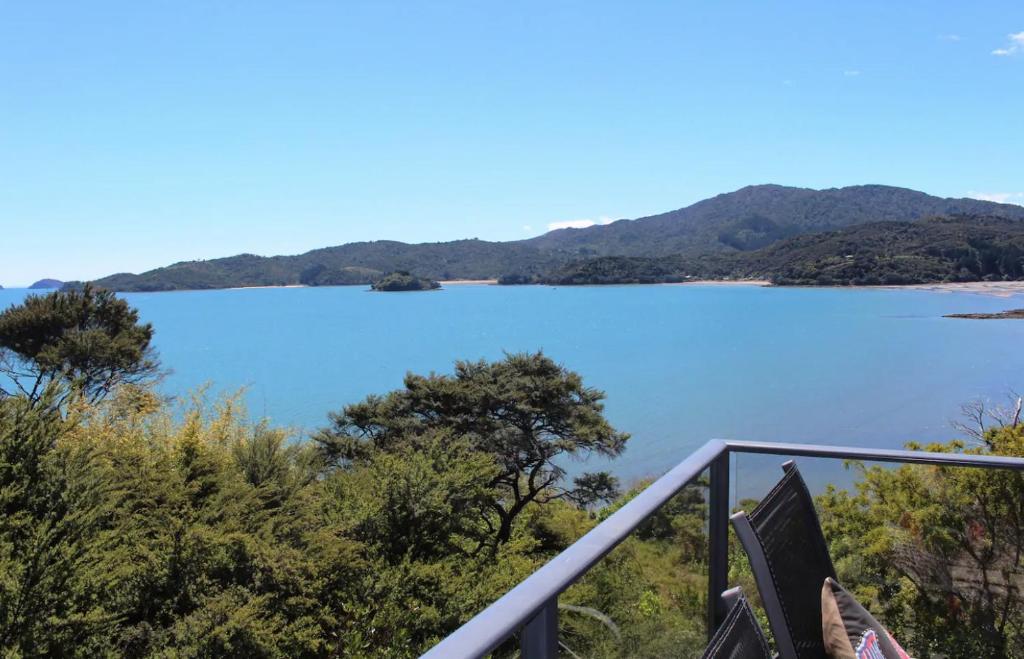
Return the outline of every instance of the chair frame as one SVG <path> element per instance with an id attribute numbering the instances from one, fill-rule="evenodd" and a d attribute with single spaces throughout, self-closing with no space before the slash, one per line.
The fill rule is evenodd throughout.
<path id="1" fill-rule="evenodd" d="M 781 601 L 773 572 L 760 539 L 746 512 L 740 510 L 729 518 L 748 558 L 775 641 L 781 659 L 799 659 L 786 610 Z M 785 475 L 755 509 L 754 513 L 764 505 L 769 505 L 775 495 L 794 480 L 800 496 L 810 514 L 808 519 L 812 528 L 817 531 L 809 541 L 818 545 L 828 559 L 829 574 L 822 576 L 836 579 L 835 570 L 810 493 L 794 462 L 790 460 L 781 465 Z"/>
<path id="2" fill-rule="evenodd" d="M 718 650 L 715 644 L 720 643 L 719 639 L 725 636 L 734 622 L 734 618 L 746 614 L 750 619 L 757 632 L 761 647 L 763 656 L 767 658 L 772 656 L 763 630 L 757 621 L 740 587 L 735 587 L 722 593 L 721 599 L 727 611 L 725 619 L 710 641 L 701 658 L 706 659 L 713 652 Z"/>

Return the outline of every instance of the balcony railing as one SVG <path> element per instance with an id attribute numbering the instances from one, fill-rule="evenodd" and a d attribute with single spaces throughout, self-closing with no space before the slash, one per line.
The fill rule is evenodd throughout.
<path id="1" fill-rule="evenodd" d="M 704 445 L 585 535 L 422 656 L 428 659 L 478 658 L 484 656 L 518 633 L 522 659 L 554 659 L 558 654 L 558 597 L 607 554 L 622 542 L 646 519 L 706 470 L 710 472 L 709 494 L 708 635 L 712 635 L 723 617 L 718 595 L 728 588 L 728 536 L 730 455 L 735 454 L 763 454 L 895 463 L 910 463 L 957 467 L 998 468 L 1024 471 L 1024 458 L 901 450 L 871 449 L 837 446 L 714 440 Z"/>

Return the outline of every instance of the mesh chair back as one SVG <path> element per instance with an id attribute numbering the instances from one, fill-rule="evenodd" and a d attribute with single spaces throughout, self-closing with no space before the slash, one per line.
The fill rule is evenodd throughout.
<path id="1" fill-rule="evenodd" d="M 785 659 L 822 659 L 826 657 L 823 640 L 821 616 L 821 587 L 826 577 L 837 578 L 814 506 L 812 498 L 795 464 L 789 462 L 784 465 L 785 475 L 749 515 L 741 512 L 732 517 L 733 525 L 749 559 L 781 657 Z"/>
<path id="2" fill-rule="evenodd" d="M 734 597 L 735 601 L 725 619 L 711 640 L 701 659 L 771 659 L 770 651 L 764 634 L 753 613 L 748 602 L 742 595 L 737 593 Z"/>

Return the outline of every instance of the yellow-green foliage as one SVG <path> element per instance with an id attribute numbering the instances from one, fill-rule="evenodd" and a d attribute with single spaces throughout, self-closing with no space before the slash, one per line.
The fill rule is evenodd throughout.
<path id="1" fill-rule="evenodd" d="M 448 634 L 625 504 L 643 485 L 595 512 L 566 497 L 541 496 L 521 511 L 508 542 L 491 542 L 499 519 L 489 513 L 502 491 L 494 482 L 503 467 L 466 437 L 445 428 L 427 429 L 409 441 L 341 465 L 324 457 L 323 449 L 264 423 L 253 423 L 233 398 L 210 404 L 200 395 L 180 405 L 167 404 L 145 389 L 124 387 L 110 400 L 58 407 L 51 392 L 35 402 L 19 396 L 0 400 L 0 641 L 6 656 L 282 656 L 414 657 Z M 904 467 L 865 469 L 856 493 L 831 490 L 822 498 L 822 520 L 841 577 L 918 656 L 1019 656 L 1023 613 L 1016 587 L 1024 542 L 1024 479 L 1007 471 Z M 706 505 L 701 484 L 683 490 L 560 598 L 561 644 L 580 657 L 698 657 L 705 639 L 706 573 Z M 1024 430 L 1019 426 L 988 431 L 984 445 L 969 450 L 1004 455 L 1024 455 Z M 743 552 L 731 541 L 729 580 L 758 602 Z M 494 653 L 500 657 L 516 656 L 514 639 Z M 963 587 L 972 575 L 989 581 Z M 964 450 L 958 443 L 929 449 Z"/>

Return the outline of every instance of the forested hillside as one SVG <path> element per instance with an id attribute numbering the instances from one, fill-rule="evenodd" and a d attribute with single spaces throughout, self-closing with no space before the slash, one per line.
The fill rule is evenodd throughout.
<path id="1" fill-rule="evenodd" d="M 905 284 L 944 281 L 1012 280 L 1024 278 L 1024 223 L 997 218 L 961 216 L 949 218 L 938 218 L 912 223 L 885 222 L 863 225 L 825 234 L 800 236 L 766 248 L 756 255 L 741 260 L 740 270 L 754 276 L 762 273 L 778 284 L 845 285 Z"/>
<path id="2" fill-rule="evenodd" d="M 672 256 L 658 258 L 604 257 L 573 262 L 528 281 L 538 283 L 563 284 L 662 283 L 704 278 L 721 279 L 766 279 L 781 285 L 871 285 L 992 280 L 1015 280 L 1024 278 L 1024 222 L 996 217 L 957 216 L 949 218 L 934 218 L 913 222 L 885 222 L 865 224 L 839 230 L 793 237 L 756 251 Z M 527 283 L 505 279 L 503 283 Z"/>

